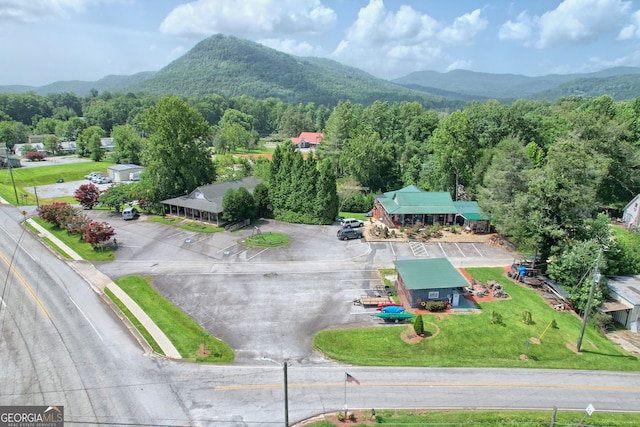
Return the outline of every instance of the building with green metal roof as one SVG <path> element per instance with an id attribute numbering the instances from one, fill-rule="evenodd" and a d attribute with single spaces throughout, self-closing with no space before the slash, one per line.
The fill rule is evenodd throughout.
<path id="1" fill-rule="evenodd" d="M 394 262 L 398 275 L 398 291 L 406 296 L 412 307 L 417 308 L 428 301 L 446 301 L 456 306 L 463 288 L 468 286 L 469 284 L 462 274 L 445 258 L 397 260 Z"/>
<path id="2" fill-rule="evenodd" d="M 388 226 L 393 228 L 420 223 L 425 225 L 446 224 L 453 224 L 458 222 L 475 231 L 489 231 L 490 226 L 489 217 L 482 212 L 476 202 L 454 202 L 448 192 L 428 192 L 412 185 L 398 190 L 387 192 L 377 196 L 374 203 L 373 215 Z"/>

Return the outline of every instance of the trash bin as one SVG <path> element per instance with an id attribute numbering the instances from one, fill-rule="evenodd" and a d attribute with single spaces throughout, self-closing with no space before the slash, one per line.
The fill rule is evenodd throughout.
<path id="1" fill-rule="evenodd" d="M 57 181 L 57 183 L 63 183 L 64 181 L 64 179 L 60 178 L 58 178 Z"/>

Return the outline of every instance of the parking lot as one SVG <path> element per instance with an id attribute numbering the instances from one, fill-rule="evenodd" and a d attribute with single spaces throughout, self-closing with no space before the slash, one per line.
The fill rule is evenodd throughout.
<path id="1" fill-rule="evenodd" d="M 279 232 L 289 236 L 289 246 L 273 248 L 249 248 L 242 243 L 255 229 L 207 234 L 192 232 L 177 227 L 148 221 L 144 215 L 134 221 L 124 221 L 116 212 L 88 211 L 93 218 L 108 222 L 116 230 L 118 243 L 115 262 L 95 263 L 99 269 L 112 278 L 134 274 L 153 277 L 154 286 L 166 297 L 206 328 L 213 335 L 227 342 L 236 354 L 236 363 L 257 363 L 264 357 L 279 360 L 286 358 L 298 363 L 330 363 L 312 350 L 312 337 L 316 332 L 328 328 L 383 325 L 372 314 L 375 310 L 354 305 L 352 301 L 383 283 L 378 273 L 378 268 L 392 268 L 394 259 L 413 257 L 422 258 L 448 257 L 454 265 L 462 267 L 479 266 L 504 266 L 513 262 L 513 255 L 499 248 L 484 244 L 468 243 L 420 243 L 353 240 L 341 241 L 336 238 L 337 226 L 322 226 L 291 224 L 270 220 L 259 224 L 261 232 Z"/>

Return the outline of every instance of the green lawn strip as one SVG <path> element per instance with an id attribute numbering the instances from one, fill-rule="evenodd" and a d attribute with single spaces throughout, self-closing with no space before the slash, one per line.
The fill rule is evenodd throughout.
<path id="1" fill-rule="evenodd" d="M 105 288 L 104 291 L 107 296 L 116 304 L 126 317 L 130 320 L 133 325 L 140 333 L 151 347 L 153 351 L 159 354 L 164 355 L 164 353 L 161 348 L 149 333 L 146 329 L 139 321 L 121 301 L 107 288 Z"/>
<path id="2" fill-rule="evenodd" d="M 288 244 L 288 236 L 280 233 L 275 233 L 267 232 L 265 233 L 253 234 L 245 240 L 245 244 L 249 246 L 266 247 L 272 247 L 283 246 Z"/>
<path id="3" fill-rule="evenodd" d="M 32 217 L 33 220 L 51 233 L 81 256 L 83 259 L 93 261 L 112 261 L 114 258 L 114 251 L 108 246 L 99 249 L 95 249 L 89 244 L 84 241 L 84 239 L 77 235 L 71 235 L 65 230 L 60 229 L 49 223 L 44 221 L 38 217 Z"/>
<path id="4" fill-rule="evenodd" d="M 42 236 L 41 239 L 51 247 L 63 257 L 66 259 L 72 259 L 72 257 L 65 251 L 58 246 L 51 240 L 47 237 Z"/>
<path id="5" fill-rule="evenodd" d="M 275 148 L 260 147 L 249 150 L 245 148 L 238 148 L 232 151 L 232 154 L 242 155 L 263 154 L 273 153 L 275 150 Z"/>
<path id="6" fill-rule="evenodd" d="M 360 220 L 364 222 L 364 221 L 368 221 L 368 217 L 365 217 L 365 213 L 344 212 L 343 212 L 340 212 L 339 215 L 340 216 L 344 218 L 352 218 Z"/>
<path id="7" fill-rule="evenodd" d="M 174 217 L 169 217 L 158 215 L 152 215 L 148 217 L 149 221 L 163 224 L 168 225 L 173 225 L 181 222 L 182 220 L 178 218 Z"/>
<path id="8" fill-rule="evenodd" d="M 499 281 L 511 298 L 481 304 L 482 312 L 478 314 L 423 315 L 425 325 L 429 322 L 436 324 L 440 330 L 437 335 L 413 344 L 405 343 L 400 336 L 406 326 L 394 326 L 320 331 L 314 338 L 314 346 L 333 359 L 357 365 L 388 366 L 491 367 L 519 367 L 635 371 L 640 370 L 640 359 L 624 352 L 589 325 L 586 330 L 582 354 L 577 354 L 566 345 L 577 342 L 582 321 L 570 312 L 556 312 L 541 299 L 534 290 L 517 285 L 506 278 L 502 268 L 469 268 L 469 272 L 477 279 L 485 283 L 490 279 Z M 522 320 L 522 312 L 525 308 L 531 312 L 533 324 L 525 325 Z M 493 310 L 502 316 L 503 325 L 491 324 Z M 556 320 L 557 328 L 550 328 L 541 336 L 552 320 Z M 521 355 L 526 353 L 528 360 L 520 360 Z M 541 338 L 539 344 L 535 344 L 533 338 Z M 525 343 L 528 339 L 530 344 L 527 351 Z"/>
<path id="9" fill-rule="evenodd" d="M 218 227 L 214 227 L 214 226 L 198 222 L 187 222 L 189 223 L 184 223 L 179 226 L 181 228 L 189 231 L 193 231 L 203 233 L 214 233 L 224 231 L 224 228 Z"/>
<path id="10" fill-rule="evenodd" d="M 19 204 L 35 205 L 36 202 L 32 187 L 56 183 L 58 179 L 63 179 L 69 181 L 83 180 L 85 175 L 91 172 L 98 171 L 106 173 L 108 166 L 114 165 L 114 163 L 108 162 L 81 162 L 77 163 L 62 164 L 47 166 L 15 168 L 12 172 L 18 197 L 22 199 L 21 194 L 29 194 L 25 201 L 20 200 Z M 9 171 L 5 169 L 0 171 L 0 196 L 11 203 L 14 203 L 16 199 Z M 41 203 L 46 203 L 46 199 L 40 199 Z M 57 197 L 55 200 L 60 201 Z"/>
<path id="11" fill-rule="evenodd" d="M 225 363 L 233 362 L 234 357 L 233 353 L 227 344 L 209 335 L 207 331 L 190 318 L 177 307 L 157 292 L 145 278 L 137 276 L 130 276 L 114 280 L 149 316 L 167 336 L 179 352 L 183 358 L 202 362 Z M 204 340 L 210 353 L 207 357 L 199 357 L 197 353 Z"/>
<path id="12" fill-rule="evenodd" d="M 491 411 L 487 410 L 467 411 L 445 410 L 417 410 L 413 411 L 377 409 L 375 420 L 371 420 L 371 411 L 352 411 L 348 413 L 354 413 L 359 424 L 348 423 L 355 426 L 376 425 L 380 424 L 390 426 L 410 426 L 449 427 L 463 425 L 480 425 L 484 427 L 499 427 L 520 426 L 518 427 L 549 425 L 552 415 L 552 411 L 507 411 L 499 410 Z M 596 412 L 584 420 L 585 425 L 595 425 L 603 427 L 618 427 L 640 425 L 640 414 Z M 569 411 L 556 411 L 556 425 L 576 425 L 586 413 Z M 308 424 L 307 427 L 328 427 L 344 425 L 343 422 L 336 423 L 325 420 Z"/>

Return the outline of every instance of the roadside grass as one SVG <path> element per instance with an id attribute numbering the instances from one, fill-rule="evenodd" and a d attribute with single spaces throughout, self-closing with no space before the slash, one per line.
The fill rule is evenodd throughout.
<path id="1" fill-rule="evenodd" d="M 115 165 L 111 162 L 79 162 L 74 163 L 34 167 L 29 168 L 25 167 L 12 169 L 16 190 L 20 200 L 18 205 L 36 205 L 36 199 L 34 193 L 32 195 L 33 187 L 50 184 L 55 184 L 59 178 L 69 181 L 83 180 L 85 175 L 94 171 L 102 171 L 106 172 L 108 166 Z M 10 203 L 14 203 L 16 199 L 9 171 L 6 168 L 0 171 L 0 196 Z M 68 201 L 61 198 L 53 199 L 39 199 L 40 204 L 52 202 L 50 201 Z M 75 198 L 66 196 L 64 199 L 72 200 L 68 203 L 76 203 Z M 23 198 L 21 194 L 27 194 L 29 197 Z"/>
<path id="2" fill-rule="evenodd" d="M 262 247 L 272 247 L 283 246 L 288 244 L 288 237 L 284 234 L 267 232 L 265 233 L 254 234 L 245 239 L 245 244 L 249 246 Z"/>
<path id="3" fill-rule="evenodd" d="M 368 221 L 368 218 L 364 216 L 366 213 L 343 212 L 342 212 L 341 211 L 338 215 L 344 218 L 353 218 L 364 222 Z"/>
<path id="4" fill-rule="evenodd" d="M 231 363 L 235 356 L 226 343 L 212 336 L 176 306 L 161 295 L 151 285 L 150 280 L 139 276 L 129 276 L 115 280 L 116 284 L 132 298 L 149 316 L 167 336 L 179 352 L 183 358 L 199 362 L 220 363 Z M 206 341 L 206 347 L 211 353 L 205 357 L 199 357 L 198 352 L 203 341 Z"/>
<path id="5" fill-rule="evenodd" d="M 85 242 L 80 236 L 70 234 L 65 230 L 56 227 L 38 217 L 32 217 L 31 219 L 50 232 L 82 257 L 83 259 L 93 261 L 113 261 L 115 257 L 113 250 L 110 246 L 107 245 L 95 250 L 90 244 Z M 49 241 L 50 244 L 59 251 L 61 250 L 56 245 Z"/>
<path id="6" fill-rule="evenodd" d="M 558 312 L 551 308 L 534 290 L 520 286 L 507 279 L 502 268 L 472 268 L 466 269 L 473 277 L 485 283 L 489 280 L 497 280 L 512 298 L 480 303 L 481 314 L 425 314 L 422 320 L 438 325 L 440 332 L 437 336 L 412 344 L 405 343 L 401 338 L 401 333 L 408 326 L 393 326 L 320 331 L 314 338 L 314 347 L 335 360 L 357 365 L 386 366 L 483 367 L 516 367 L 629 371 L 640 371 L 640 359 L 623 351 L 589 325 L 586 330 L 581 354 L 572 351 L 569 346 L 577 342 L 582 320 L 568 312 Z M 525 309 L 531 312 L 533 323 L 525 326 L 522 313 Z M 492 324 L 493 312 L 500 313 L 504 324 Z M 554 319 L 557 327 L 549 327 Z M 540 344 L 534 344 L 535 339 L 540 339 Z M 523 353 L 528 358 L 521 360 Z"/>
<path id="7" fill-rule="evenodd" d="M 148 217 L 148 220 L 152 222 L 161 223 L 167 225 L 173 225 L 182 221 L 181 219 L 174 217 L 169 217 L 158 215 L 152 215 Z"/>
<path id="8" fill-rule="evenodd" d="M 161 348 L 144 326 L 140 322 L 126 306 L 122 303 L 120 299 L 115 296 L 108 288 L 105 288 L 104 291 L 107 296 L 114 302 L 126 317 L 130 320 L 133 325 L 140 333 L 151 347 L 155 353 L 165 355 Z"/>
<path id="9" fill-rule="evenodd" d="M 211 225 L 203 223 L 197 222 L 187 222 L 189 223 L 184 223 L 178 226 L 181 228 L 189 231 L 193 231 L 203 233 L 214 233 L 224 231 L 225 229 L 221 227 L 215 227 Z"/>
<path id="10" fill-rule="evenodd" d="M 349 411 L 354 414 L 359 426 L 385 424 L 389 426 L 410 426 L 449 427 L 467 425 L 481 425 L 485 427 L 502 427 L 517 426 L 522 427 L 548 425 L 552 416 L 552 411 L 528 411 L 478 410 L 474 411 L 440 410 L 402 410 L 382 409 L 376 411 L 376 418 L 372 419 L 370 411 Z M 640 414 L 596 412 L 583 421 L 585 425 L 595 425 L 603 427 L 619 427 L 640 425 Z M 560 411 L 556 412 L 556 424 L 560 426 L 576 426 L 585 413 L 576 411 Z M 343 425 L 344 422 L 334 422 L 336 415 L 326 415 L 324 420 L 308 424 L 307 427 L 331 427 Z"/>

